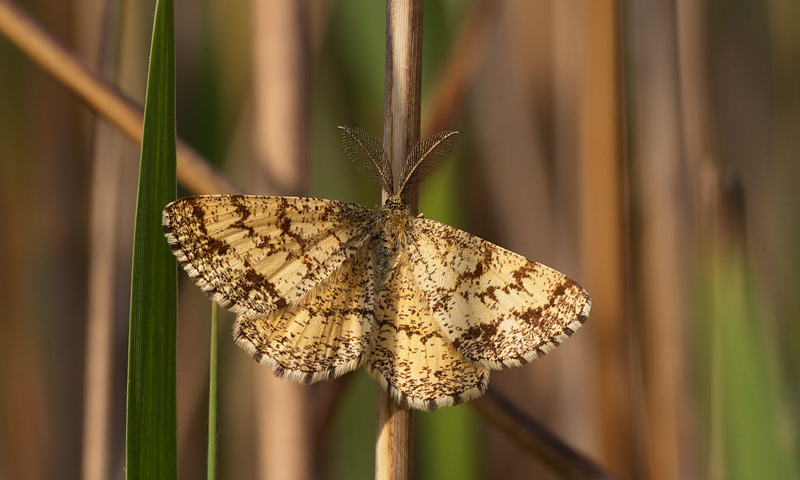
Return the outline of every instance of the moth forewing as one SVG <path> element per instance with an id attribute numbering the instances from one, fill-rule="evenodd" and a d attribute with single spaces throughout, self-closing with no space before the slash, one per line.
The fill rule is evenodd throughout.
<path id="1" fill-rule="evenodd" d="M 408 225 L 409 261 L 415 278 L 431 306 L 432 314 L 454 346 L 469 359 L 489 368 L 498 369 L 521 365 L 542 356 L 569 336 L 587 319 L 591 302 L 589 296 L 581 287 L 561 273 L 465 232 L 429 219 L 412 219 Z"/>
<path id="2" fill-rule="evenodd" d="M 365 207 L 353 203 L 308 198 L 210 195 L 184 198 L 171 203 L 164 210 L 163 228 L 174 253 L 192 279 L 214 300 L 235 313 L 269 313 L 298 302 L 305 294 L 328 277 L 361 247 L 374 229 L 376 214 Z"/>

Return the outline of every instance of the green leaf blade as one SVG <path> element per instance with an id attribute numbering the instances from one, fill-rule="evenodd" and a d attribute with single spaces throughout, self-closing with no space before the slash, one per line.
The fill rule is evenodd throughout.
<path id="1" fill-rule="evenodd" d="M 164 206 L 176 198 L 175 74 L 173 10 L 172 0 L 158 0 L 156 7 L 147 88 L 134 239 L 129 339 L 127 417 L 126 434 L 126 475 L 128 479 L 177 478 L 176 342 L 177 294 L 177 265 L 163 236 L 161 225 L 161 213 Z"/>

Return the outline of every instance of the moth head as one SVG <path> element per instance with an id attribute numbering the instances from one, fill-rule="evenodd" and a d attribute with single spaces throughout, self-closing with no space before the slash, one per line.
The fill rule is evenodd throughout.
<path id="1" fill-rule="evenodd" d="M 384 208 L 392 212 L 404 214 L 407 217 L 410 213 L 409 208 L 403 200 L 400 193 L 394 193 L 387 198 L 384 204 Z"/>

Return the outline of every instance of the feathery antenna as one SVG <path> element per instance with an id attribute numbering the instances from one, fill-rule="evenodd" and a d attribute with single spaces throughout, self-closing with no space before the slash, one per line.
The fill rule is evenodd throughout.
<path id="1" fill-rule="evenodd" d="M 403 170 L 403 182 L 398 191 L 402 193 L 406 186 L 417 184 L 429 177 L 442 165 L 452 150 L 454 142 L 454 136 L 459 132 L 451 131 L 442 131 L 419 143 L 409 154 L 405 162 Z"/>
<path id="2" fill-rule="evenodd" d="M 350 161 L 356 165 L 357 169 L 364 172 L 380 185 L 390 196 L 393 192 L 393 183 L 392 172 L 388 157 L 381 142 L 367 133 L 362 128 L 352 125 L 338 127 L 343 131 L 342 135 L 343 147 Z"/>

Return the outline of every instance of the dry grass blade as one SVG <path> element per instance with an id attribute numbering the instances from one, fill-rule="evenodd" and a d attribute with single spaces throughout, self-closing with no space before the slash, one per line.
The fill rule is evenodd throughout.
<path id="1" fill-rule="evenodd" d="M 382 187 L 384 191 L 391 193 L 393 189 L 393 182 L 391 166 L 387 155 L 382 143 L 359 127 L 350 125 L 351 126 L 338 126 L 342 131 L 343 147 L 350 161 L 354 163 L 358 169 L 366 174 Z"/>
<path id="2" fill-rule="evenodd" d="M 599 466 L 573 449 L 502 395 L 490 388 L 482 398 L 470 404 L 482 415 L 493 424 L 505 432 L 521 446 L 542 460 L 544 464 L 559 474 L 559 478 L 582 479 L 612 480 L 616 477 L 605 471 Z"/>
<path id="3" fill-rule="evenodd" d="M 0 33 L 64 86 L 71 90 L 90 108 L 117 127 L 132 140 L 138 143 L 142 142 L 143 113 L 140 105 L 120 92 L 75 54 L 66 48 L 54 38 L 34 19 L 23 10 L 11 2 L 0 0 Z M 178 141 L 177 147 L 178 175 L 180 183 L 197 194 L 224 193 L 241 193 L 240 189 L 223 176 L 205 159 L 184 142 Z"/>
<path id="4" fill-rule="evenodd" d="M 449 155 L 452 150 L 454 142 L 454 136 L 459 132 L 451 131 L 442 131 L 417 144 L 407 157 L 404 166 L 402 178 L 403 182 L 400 187 L 399 192 L 403 192 L 407 185 L 416 185 L 429 177 L 439 169 Z"/>

